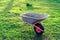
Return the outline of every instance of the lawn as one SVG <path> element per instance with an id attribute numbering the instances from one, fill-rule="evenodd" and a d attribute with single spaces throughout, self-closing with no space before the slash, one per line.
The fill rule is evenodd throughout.
<path id="1" fill-rule="evenodd" d="M 60 0 L 0 0 L 0 40 L 60 40 Z M 45 30 L 44 34 L 40 36 L 37 36 L 35 32 L 34 31 L 33 27 L 29 27 L 29 25 L 23 22 L 20 21 L 22 20 L 20 20 L 14 16 L 10 14 L 11 12 L 17 16 L 21 19 L 20 14 L 22 14 L 26 12 L 35 12 L 41 14 L 49 14 L 50 15 L 49 18 L 48 18 L 42 22 L 43 26 L 44 26 Z M 27 6 L 28 3 L 30 6 Z"/>

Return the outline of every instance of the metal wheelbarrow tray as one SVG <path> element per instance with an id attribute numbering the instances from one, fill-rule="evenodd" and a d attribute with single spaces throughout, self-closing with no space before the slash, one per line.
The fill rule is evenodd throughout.
<path id="1" fill-rule="evenodd" d="M 25 13 L 27 14 L 22 14 L 22 20 L 27 23 L 33 24 L 39 22 L 37 21 L 41 21 L 47 18 L 49 16 L 45 14 L 41 14 L 31 13 Z"/>

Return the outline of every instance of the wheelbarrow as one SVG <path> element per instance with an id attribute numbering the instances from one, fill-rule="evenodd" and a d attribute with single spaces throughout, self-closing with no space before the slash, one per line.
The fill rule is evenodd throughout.
<path id="1" fill-rule="evenodd" d="M 44 14 L 40 14 L 29 12 L 26 13 L 21 15 L 22 16 L 22 20 L 26 23 L 31 24 L 33 27 L 34 25 L 34 31 L 35 31 L 37 35 L 42 35 L 44 32 L 44 28 L 42 24 L 40 23 L 50 15 Z"/>

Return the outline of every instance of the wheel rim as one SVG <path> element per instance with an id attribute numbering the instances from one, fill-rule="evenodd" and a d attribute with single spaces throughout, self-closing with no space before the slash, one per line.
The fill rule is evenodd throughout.
<path id="1" fill-rule="evenodd" d="M 39 27 L 35 27 L 36 31 L 36 32 L 40 33 L 41 31 Z"/>

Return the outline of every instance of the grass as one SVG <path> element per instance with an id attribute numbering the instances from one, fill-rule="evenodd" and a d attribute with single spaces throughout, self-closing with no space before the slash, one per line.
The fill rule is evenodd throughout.
<path id="1" fill-rule="evenodd" d="M 51 1 L 45 0 L 34 0 L 36 1 L 32 0 L 27 1 L 29 0 L 22 0 L 24 1 L 18 0 L 0 0 L 0 40 L 60 40 L 60 1 L 58 0 L 49 0 Z M 22 22 L 17 18 L 13 16 L 10 14 L 8 13 L 11 12 L 12 12 L 16 14 L 16 16 L 20 17 L 21 18 L 19 15 L 19 14 L 23 14 L 25 12 L 34 12 L 42 14 L 48 14 L 51 16 L 42 22 L 43 26 L 45 26 L 45 30 L 46 30 L 44 34 L 41 36 L 37 36 L 34 31 L 33 28 L 32 26 L 32 28 L 28 27 L 30 25 L 23 23 L 25 22 Z M 28 7 L 27 9 L 26 3 L 32 4 L 32 7 L 30 8 Z M 25 30 L 27 31 L 24 31 Z"/>

